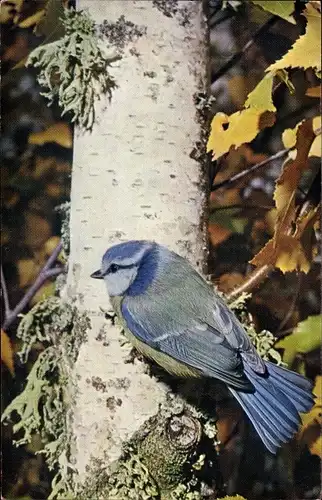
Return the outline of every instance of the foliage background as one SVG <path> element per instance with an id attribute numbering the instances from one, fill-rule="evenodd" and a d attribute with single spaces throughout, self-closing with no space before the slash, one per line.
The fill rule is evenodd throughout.
<path id="1" fill-rule="evenodd" d="M 52 25 L 59 14 L 50 1 L 11 0 L 2 2 L 2 139 L 2 188 L 1 197 L 3 213 L 1 248 L 3 269 L 11 305 L 20 301 L 59 242 L 62 216 L 57 208 L 69 198 L 72 151 L 72 129 L 69 116 L 63 119 L 56 101 L 49 108 L 38 84 L 36 69 L 23 67 L 26 58 L 33 48 L 48 41 L 48 31 L 39 29 L 45 17 Z M 293 129 L 303 120 L 318 116 L 320 112 L 320 83 L 318 72 L 311 68 L 304 69 L 308 55 L 304 52 L 293 69 L 278 82 L 272 80 L 271 92 L 261 92 L 260 108 L 257 100 L 252 105 L 260 114 L 276 109 L 275 123 L 261 129 L 257 119 L 252 139 L 244 136 L 252 128 L 248 117 L 240 130 L 240 146 L 236 149 L 238 130 L 227 140 L 228 149 L 221 154 L 209 138 L 209 156 L 216 156 L 210 167 L 211 184 L 209 229 L 210 243 L 209 269 L 213 281 L 225 294 L 244 283 L 253 271 L 250 261 L 276 233 L 278 225 L 274 201 L 275 183 L 281 172 L 283 158 L 276 158 L 235 182 L 230 181 L 237 173 L 263 162 L 291 144 L 295 145 L 296 133 L 283 139 L 285 129 Z M 215 99 L 211 106 L 214 131 L 223 139 L 231 124 L 229 116 L 246 107 L 247 97 L 265 75 L 267 68 L 287 53 L 299 36 L 306 34 L 305 2 L 221 2 L 210 0 L 205 5 L 209 15 L 212 75 L 211 93 Z M 250 425 L 242 419 L 238 409 L 218 403 L 221 471 L 229 493 L 237 492 L 248 498 L 317 498 L 319 494 L 319 459 L 322 444 L 318 439 L 321 401 L 317 400 L 316 408 L 304 421 L 304 426 L 294 441 L 285 447 L 277 458 L 266 453 Z M 271 270 L 267 279 L 263 280 L 248 302 L 248 308 L 258 332 L 267 328 L 280 340 L 277 345 L 289 365 L 316 380 L 318 395 L 320 380 L 320 324 L 314 319 L 305 324 L 306 318 L 320 314 L 319 278 L 320 274 L 320 257 L 318 253 L 319 229 L 315 221 L 309 228 L 310 241 L 304 244 L 309 264 L 305 272 L 284 272 L 280 269 Z M 6 498 L 45 498 L 49 494 L 51 477 L 41 456 L 35 454 L 43 445 L 36 434 L 29 446 L 13 448 L 11 427 L 4 427 L 3 444 L 3 466 L 4 494 Z M 41 343 L 34 344 L 27 365 L 22 365 L 16 355 L 21 346 L 15 336 L 18 318 L 3 335 L 4 353 L 2 366 L 3 382 L 2 409 L 22 390 L 31 366 L 44 347 Z M 316 208 L 317 192 L 320 197 L 319 158 L 320 151 L 317 145 L 316 154 L 309 157 L 307 170 L 299 175 L 295 187 L 295 207 L 301 207 L 311 192 L 309 211 Z M 25 312 L 42 298 L 54 293 L 54 280 L 46 280 L 29 302 Z M 295 9 L 294 17 L 279 9 L 277 17 L 271 14 L 273 3 L 277 8 L 289 4 Z M 290 184 L 288 175 L 281 184 L 285 188 Z M 295 211 L 287 229 L 297 220 Z M 271 9 L 260 8 L 270 3 Z M 238 114 L 237 128 L 242 122 Z M 317 2 L 310 2 L 315 10 Z"/>

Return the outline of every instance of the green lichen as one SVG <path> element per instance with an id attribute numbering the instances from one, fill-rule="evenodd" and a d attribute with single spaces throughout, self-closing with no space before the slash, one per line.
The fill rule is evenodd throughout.
<path id="1" fill-rule="evenodd" d="M 27 66 L 31 65 L 38 69 L 38 83 L 45 89 L 42 93 L 48 100 L 50 105 L 57 99 L 62 112 L 62 116 L 68 113 L 72 122 L 76 123 L 82 129 L 91 130 L 95 119 L 95 104 L 102 94 L 107 94 L 110 99 L 116 86 L 115 79 L 110 73 L 111 64 L 121 57 L 113 53 L 108 54 L 104 49 L 96 30 L 95 24 L 88 14 L 82 11 L 76 11 L 72 9 L 65 9 L 63 18 L 61 20 L 65 30 L 65 36 L 54 42 L 41 45 L 31 52 L 27 61 Z"/>
<path id="2" fill-rule="evenodd" d="M 101 34 L 106 37 L 110 44 L 117 46 L 118 50 L 121 50 L 130 42 L 141 37 L 146 34 L 147 30 L 146 26 L 139 26 L 128 20 L 126 20 L 124 15 L 121 15 L 116 22 L 113 23 L 106 20 L 104 20 L 102 24 L 100 24 L 98 28 Z"/>
<path id="3" fill-rule="evenodd" d="M 244 325 L 245 328 L 249 336 L 257 351 L 264 360 L 274 359 L 278 365 L 282 365 L 282 359 L 281 355 L 274 347 L 277 340 L 272 333 L 266 330 L 262 330 L 261 332 L 257 332 L 252 325 Z"/>
<path id="4" fill-rule="evenodd" d="M 165 497 L 181 483 L 187 483 L 192 477 L 195 471 L 191 466 L 198 461 L 196 451 L 201 438 L 201 426 L 198 420 L 185 410 L 184 412 L 178 415 L 174 415 L 164 420 L 158 416 L 153 423 L 151 429 L 146 437 L 140 444 L 139 449 L 139 453 L 159 488 L 159 490 Z"/>
<path id="5" fill-rule="evenodd" d="M 192 492 L 193 491 L 189 491 L 189 486 L 183 484 L 179 484 L 171 493 L 171 500 L 200 500 L 203 498 L 200 493 L 196 491 Z"/>
<path id="6" fill-rule="evenodd" d="M 48 345 L 53 342 L 53 338 L 56 332 L 59 333 L 66 330 L 70 332 L 72 325 L 73 312 L 70 308 L 66 306 L 62 315 L 62 308 L 60 300 L 56 297 L 52 296 L 45 300 L 38 302 L 27 314 L 23 316 L 20 322 L 16 336 L 22 340 L 22 347 L 19 355 L 22 362 L 26 364 L 32 346 L 38 341 Z"/>
<path id="7" fill-rule="evenodd" d="M 70 212 L 71 206 L 70 202 L 65 202 L 56 207 L 55 210 L 57 212 L 61 215 L 61 239 L 64 252 L 67 257 L 69 256 L 70 250 Z"/>
<path id="8" fill-rule="evenodd" d="M 151 476 L 148 469 L 142 461 L 139 455 L 134 454 L 126 459 L 120 462 L 116 471 L 111 476 L 109 481 L 108 500 L 122 500 L 125 498 L 136 500 L 146 500 L 156 498 L 160 498 L 157 484 Z"/>
<path id="9" fill-rule="evenodd" d="M 283 364 L 281 355 L 274 347 L 277 341 L 277 339 L 272 333 L 267 330 L 262 330 L 261 332 L 257 332 L 254 327 L 252 316 L 246 310 L 245 304 L 252 295 L 244 292 L 232 301 L 229 306 L 238 316 L 257 351 L 264 360 L 274 359 L 278 365 Z"/>
<path id="10" fill-rule="evenodd" d="M 67 413 L 66 409 L 70 406 L 70 397 L 67 383 L 72 365 L 76 361 L 80 346 L 84 339 L 88 326 L 86 317 L 77 315 L 76 310 L 56 297 L 51 297 L 38 303 L 22 318 L 16 335 L 23 341 L 20 356 L 22 361 L 26 363 L 32 347 L 37 342 L 41 342 L 45 348 L 39 355 L 28 376 L 26 386 L 22 393 L 15 398 L 5 410 L 2 416 L 2 421 L 8 421 L 13 415 L 19 418 L 13 426 L 13 432 L 19 435 L 14 442 L 18 446 L 23 445 L 30 442 L 34 434 L 39 434 L 43 443 L 43 449 L 38 452 L 44 454 L 49 469 L 54 471 L 54 477 L 52 483 L 52 492 L 49 499 L 58 498 L 62 499 L 72 498 L 72 481 L 71 477 L 72 467 L 69 461 L 69 438 Z"/>
<path id="11" fill-rule="evenodd" d="M 222 7 L 222 9 L 227 9 L 225 8 L 230 7 L 234 9 L 234 10 L 238 10 L 238 8 L 242 5 L 242 1 L 240 0 L 223 0 Z"/>
<path id="12" fill-rule="evenodd" d="M 81 500 L 89 499 L 98 500 L 122 500 L 126 499 L 141 500 L 155 499 L 160 500 L 195 500 L 203 498 L 200 492 L 202 488 L 202 476 L 204 468 L 209 465 L 209 459 L 206 453 L 202 452 L 204 439 L 203 428 L 197 417 L 195 411 L 177 396 L 169 394 L 166 402 L 162 405 L 158 414 L 147 422 L 123 447 L 123 452 L 121 458 L 107 469 L 106 462 L 92 458 L 87 469 L 87 480 L 77 498 Z"/>
<path id="13" fill-rule="evenodd" d="M 87 478 L 81 489 L 77 492 L 77 500 L 123 500 L 127 498 L 135 500 L 160 499 L 157 486 L 150 474 L 147 468 L 133 448 L 129 448 L 127 452 L 123 454 L 122 458 L 118 461 L 114 463 L 107 469 L 104 460 L 98 459 L 92 457 L 89 464 L 86 468 Z M 106 463 L 109 461 L 107 457 Z"/>
<path id="14" fill-rule="evenodd" d="M 187 6 L 181 6 L 179 0 L 152 0 L 152 5 L 160 11 L 164 16 L 171 18 L 175 16 L 178 18 L 180 25 L 184 27 L 190 24 L 190 12 Z"/>
<path id="15" fill-rule="evenodd" d="M 246 302 L 252 297 L 251 293 L 242 292 L 240 295 L 229 302 L 229 307 L 234 311 L 237 313 L 240 312 L 244 312 L 246 309 Z M 221 295 L 224 297 L 223 293 Z"/>
<path id="16" fill-rule="evenodd" d="M 16 412 L 20 418 L 18 422 L 13 425 L 13 432 L 16 434 L 22 430 L 23 435 L 15 441 L 16 446 L 21 445 L 31 442 L 32 435 L 40 428 L 43 419 L 44 413 L 51 414 L 51 410 L 50 403 L 52 399 L 53 391 L 46 377 L 50 373 L 54 374 L 54 357 L 53 348 L 49 347 L 39 355 L 28 376 L 26 386 L 23 392 L 12 401 L 5 410 L 2 416 L 2 420 L 9 418 L 13 412 Z M 46 409 L 42 409 L 41 404 L 45 399 Z"/>

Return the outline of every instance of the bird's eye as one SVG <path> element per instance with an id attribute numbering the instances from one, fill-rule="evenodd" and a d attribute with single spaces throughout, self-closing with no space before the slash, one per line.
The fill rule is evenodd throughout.
<path id="1" fill-rule="evenodd" d="M 110 273 L 115 273 L 119 270 L 119 266 L 116 264 L 114 263 L 110 265 L 109 270 Z"/>

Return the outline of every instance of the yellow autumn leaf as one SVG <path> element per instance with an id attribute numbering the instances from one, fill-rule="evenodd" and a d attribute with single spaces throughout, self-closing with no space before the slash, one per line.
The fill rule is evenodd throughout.
<path id="1" fill-rule="evenodd" d="M 255 256 L 250 262 L 253 265 L 260 267 L 266 265 L 272 265 L 279 269 L 284 273 L 296 270 L 300 270 L 306 273 L 309 271 L 311 263 L 300 241 L 290 235 L 284 234 L 279 234 L 273 237 Z"/>
<path id="2" fill-rule="evenodd" d="M 295 24 L 295 20 L 291 16 L 294 10 L 294 0 L 252 0 L 252 3 L 271 13 L 280 17 L 291 23 Z"/>
<path id="3" fill-rule="evenodd" d="M 306 33 L 299 37 L 288 52 L 279 60 L 274 63 L 267 68 L 266 72 L 275 72 L 280 69 L 300 67 L 305 69 L 310 68 L 315 68 L 319 71 L 321 71 L 321 15 L 312 5 L 308 4 L 303 14 L 307 19 Z"/>
<path id="4" fill-rule="evenodd" d="M 7 367 L 10 372 L 13 377 L 14 375 L 14 367 L 13 352 L 10 339 L 4 330 L 1 330 L 1 362 Z"/>
<path id="5" fill-rule="evenodd" d="M 298 434 L 298 440 L 302 443 L 307 445 L 311 453 L 322 458 L 322 438 L 321 434 L 322 416 L 322 376 L 316 376 L 313 392 L 315 399 L 314 407 L 307 413 L 301 415 L 302 419 L 302 425 Z"/>
<path id="6" fill-rule="evenodd" d="M 302 122 L 301 120 L 293 129 L 285 129 L 282 135 L 282 139 L 284 147 L 287 148 L 292 148 L 294 147 L 296 143 L 296 139 L 298 128 Z"/>
<path id="7" fill-rule="evenodd" d="M 60 237 L 58 236 L 52 236 L 46 241 L 44 245 L 44 249 L 46 257 L 49 257 L 53 252 L 56 248 L 60 242 Z M 57 259 L 57 260 L 61 262 L 62 256 L 60 253 Z"/>
<path id="8" fill-rule="evenodd" d="M 33 306 L 42 300 L 54 295 L 55 293 L 55 281 L 51 281 L 47 280 L 41 287 L 30 300 L 30 304 L 31 308 Z"/>
<path id="9" fill-rule="evenodd" d="M 24 0 L 6 0 L 1 2 L 0 15 L 0 24 L 5 24 L 16 20 L 22 8 Z"/>
<path id="10" fill-rule="evenodd" d="M 314 230 L 314 225 L 319 215 L 319 207 L 309 211 L 304 218 L 298 216 L 295 202 L 297 189 L 303 172 L 308 166 L 308 155 L 315 137 L 313 130 L 313 120 L 309 119 L 300 124 L 296 133 L 296 157 L 285 163 L 280 176 L 277 180 L 274 195 L 276 210 L 276 220 L 273 237 L 253 258 L 250 263 L 256 266 L 271 265 L 278 267 L 283 272 L 298 270 L 308 273 L 313 259 L 316 240 Z M 291 145 L 295 141 L 291 131 L 290 136 L 286 138 Z"/>
<path id="11" fill-rule="evenodd" d="M 254 139 L 261 129 L 274 124 L 275 120 L 274 114 L 269 112 L 265 113 L 265 109 L 261 110 L 252 108 L 248 108 L 237 112 L 229 116 L 221 112 L 217 113 L 214 117 L 211 124 L 211 130 L 207 145 L 207 152 L 213 151 L 213 160 L 217 159 L 224 154 L 229 151 L 232 146 L 236 148 L 245 143 L 251 142 Z"/>
<path id="12" fill-rule="evenodd" d="M 46 11 L 44 10 L 46 9 L 41 9 L 32 15 L 28 17 L 19 23 L 18 26 L 21 28 L 28 28 L 37 24 L 38 24 L 43 17 Z"/>
<path id="13" fill-rule="evenodd" d="M 319 456 L 322 460 L 322 437 L 320 434 L 319 437 L 312 443 L 311 443 L 309 447 L 311 454 Z M 318 427 L 317 432 L 321 433 L 321 424 L 318 424 Z"/>
<path id="14" fill-rule="evenodd" d="M 309 153 L 309 156 L 312 156 L 321 157 L 322 146 L 321 135 L 320 133 L 320 135 L 316 137 L 313 143 Z"/>
<path id="15" fill-rule="evenodd" d="M 279 240 L 277 249 L 278 247 L 277 255 L 275 263 L 275 267 L 279 269 L 284 273 L 289 272 L 296 270 L 300 270 L 305 273 L 309 272 L 311 263 L 304 251 L 304 250 L 300 242 L 291 236 L 287 235 L 283 235 Z"/>
<path id="16" fill-rule="evenodd" d="M 320 0 L 309 0 L 310 5 L 311 5 L 317 10 L 320 12 L 321 12 L 321 4 Z"/>
<path id="17" fill-rule="evenodd" d="M 266 110 L 269 111 L 276 111 L 276 108 L 273 103 L 272 98 L 272 91 L 274 75 L 271 73 L 269 73 L 260 81 L 253 91 L 250 92 L 244 105 L 245 108 L 252 108 L 258 110 L 262 112 Z"/>
<path id="18" fill-rule="evenodd" d="M 30 134 L 28 140 L 29 144 L 40 145 L 47 143 L 56 143 L 61 146 L 67 148 L 72 148 L 72 135 L 71 130 L 69 125 L 64 122 L 59 122 L 50 126 L 50 127 L 43 131 Z"/>
<path id="19" fill-rule="evenodd" d="M 321 98 L 322 90 L 321 86 L 319 85 L 317 86 L 308 88 L 305 95 L 309 97 L 316 98 Z"/>
<path id="20" fill-rule="evenodd" d="M 322 146 L 321 141 L 321 116 L 317 116 L 313 118 L 313 130 L 316 136 L 310 149 L 308 156 L 316 156 L 321 157 L 321 150 Z M 282 135 L 282 140 L 285 148 L 293 148 L 296 143 L 297 132 L 299 127 L 304 121 L 300 121 L 293 129 L 285 129 Z M 296 152 L 293 152 L 289 157 L 294 159 Z"/>
<path id="21" fill-rule="evenodd" d="M 320 215 L 319 207 L 310 211 L 303 217 L 296 220 L 294 234 L 287 234 L 281 231 L 281 224 L 275 226 L 275 233 L 273 237 L 249 263 L 258 266 L 268 265 L 273 265 L 284 273 L 299 270 L 306 273 L 309 271 L 315 254 L 316 244 L 316 239 L 314 230 L 314 226 Z M 293 213 L 293 208 L 291 208 L 291 216 Z"/>
<path id="22" fill-rule="evenodd" d="M 21 259 L 17 261 L 17 269 L 19 277 L 19 286 L 21 289 L 24 288 L 29 285 L 33 282 L 39 270 L 39 266 L 33 259 L 29 258 L 30 259 Z"/>
<path id="23" fill-rule="evenodd" d="M 216 499 L 218 500 L 246 500 L 245 498 L 240 495 L 236 495 L 234 496 L 227 496 Z"/>
<path id="24" fill-rule="evenodd" d="M 322 137 L 321 131 L 322 121 L 321 116 L 317 116 L 313 118 L 313 130 L 316 135 L 316 138 L 315 138 L 309 153 L 309 156 L 314 156 L 321 157 L 322 145 L 321 137 Z"/>
<path id="25" fill-rule="evenodd" d="M 279 216 L 285 218 L 285 214 L 288 209 L 291 217 L 293 217 L 292 210 L 289 209 L 291 205 L 295 210 L 295 195 L 302 173 L 308 166 L 307 158 L 314 140 L 313 124 L 310 119 L 299 124 L 295 133 L 296 135 L 296 157 L 293 161 L 287 162 L 284 166 L 280 176 L 276 182 L 276 187 L 274 193 L 274 199 Z M 290 220 L 285 220 L 284 226 L 288 229 Z"/>

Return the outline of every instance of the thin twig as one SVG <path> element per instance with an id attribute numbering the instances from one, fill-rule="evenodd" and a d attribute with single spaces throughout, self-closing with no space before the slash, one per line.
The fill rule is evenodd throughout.
<path id="1" fill-rule="evenodd" d="M 255 270 L 246 278 L 248 279 L 238 287 L 233 290 L 226 296 L 229 301 L 239 296 L 244 292 L 250 292 L 256 287 L 260 285 L 263 280 L 267 277 L 274 268 L 274 266 L 270 265 L 265 265 Z"/>
<path id="2" fill-rule="evenodd" d="M 31 299 L 39 289 L 46 280 L 51 277 L 56 276 L 62 272 L 63 268 L 61 267 L 57 267 L 53 268 L 51 267 L 55 262 L 58 256 L 62 249 L 62 243 L 60 242 L 55 249 L 38 275 L 34 283 L 30 287 L 22 298 L 12 311 L 7 315 L 5 315 L 5 320 L 2 327 L 5 331 L 10 326 L 17 317 L 24 309 L 28 304 Z"/>
<path id="3" fill-rule="evenodd" d="M 244 177 L 251 174 L 255 171 L 271 162 L 284 156 L 291 150 L 291 148 L 287 148 L 280 151 L 259 163 L 255 165 L 248 169 L 246 169 L 238 173 L 234 176 L 230 178 L 224 180 L 212 186 L 211 191 L 214 191 L 226 186 L 230 185 L 238 181 Z"/>
<path id="4" fill-rule="evenodd" d="M 275 207 L 268 205 L 254 205 L 248 204 L 250 205 L 242 204 L 231 204 L 233 205 L 228 205 L 215 207 L 211 208 L 210 213 L 211 214 L 218 211 L 225 210 L 236 209 L 243 210 L 247 210 L 251 209 L 252 210 L 256 209 L 263 210 L 270 210 Z"/>
<path id="5" fill-rule="evenodd" d="M 269 20 L 256 31 L 252 37 L 244 46 L 241 51 L 235 54 L 215 73 L 211 77 L 213 83 L 223 75 L 232 67 L 236 64 L 250 47 L 255 43 L 256 39 L 275 23 L 279 18 L 278 16 L 272 16 Z"/>
<path id="6" fill-rule="evenodd" d="M 280 323 L 277 329 L 277 333 L 279 333 L 285 326 L 291 318 L 294 312 L 299 296 L 301 288 L 302 282 L 302 276 L 300 273 L 297 278 L 298 280 L 293 299 L 288 311 Z"/>
<path id="7" fill-rule="evenodd" d="M 5 279 L 4 276 L 2 265 L 1 266 L 1 290 L 4 303 L 4 309 L 5 317 L 7 317 L 11 311 L 10 306 L 8 292 Z"/>

